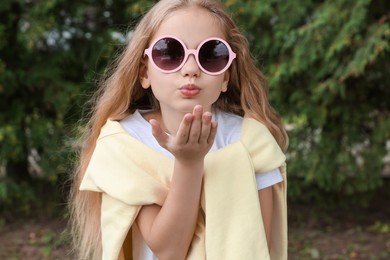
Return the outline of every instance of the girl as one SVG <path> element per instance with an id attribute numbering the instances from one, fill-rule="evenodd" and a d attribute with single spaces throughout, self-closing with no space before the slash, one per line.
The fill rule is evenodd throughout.
<path id="1" fill-rule="evenodd" d="M 286 180 L 284 151 L 287 146 L 287 137 L 276 114 L 268 103 L 265 79 L 252 61 L 245 38 L 217 0 L 161 0 L 146 14 L 134 31 L 133 36 L 107 80 L 102 85 L 86 132 L 78 169 L 75 173 L 71 201 L 74 238 L 81 259 L 287 259 L 287 241 L 285 184 Z"/>

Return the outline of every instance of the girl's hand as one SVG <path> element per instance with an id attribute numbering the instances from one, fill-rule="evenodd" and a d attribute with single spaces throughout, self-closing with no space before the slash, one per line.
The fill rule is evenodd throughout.
<path id="1" fill-rule="evenodd" d="M 215 138 L 217 129 L 217 122 L 212 120 L 212 116 L 210 112 L 203 112 L 202 106 L 198 105 L 193 108 L 193 113 L 186 114 L 183 118 L 176 135 L 170 135 L 164 132 L 157 120 L 151 119 L 150 122 L 152 126 L 152 132 L 159 144 L 173 154 L 177 160 L 183 163 L 189 164 L 203 160 L 205 156 L 211 148 Z"/>

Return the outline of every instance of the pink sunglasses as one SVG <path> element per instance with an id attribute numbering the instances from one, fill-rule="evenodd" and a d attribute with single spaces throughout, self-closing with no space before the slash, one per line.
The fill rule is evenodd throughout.
<path id="1" fill-rule="evenodd" d="M 221 74 L 227 70 L 236 56 L 227 42 L 222 39 L 213 37 L 214 38 L 209 38 L 201 42 L 196 49 L 188 49 L 184 43 L 178 38 L 171 36 L 164 36 L 159 38 L 152 43 L 149 48 L 145 49 L 144 54 L 148 56 L 155 68 L 164 73 L 172 73 L 181 69 L 187 61 L 189 55 L 193 54 L 198 65 L 202 71 L 210 75 L 217 75 Z"/>

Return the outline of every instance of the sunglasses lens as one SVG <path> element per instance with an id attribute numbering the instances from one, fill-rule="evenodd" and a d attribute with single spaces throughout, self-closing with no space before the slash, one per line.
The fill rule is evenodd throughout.
<path id="1" fill-rule="evenodd" d="M 152 58 L 154 62 L 157 66 L 163 70 L 170 71 L 178 68 L 183 61 L 185 55 L 183 47 L 181 43 L 176 40 L 172 38 L 163 38 L 155 43 L 152 50 Z"/>
<path id="2" fill-rule="evenodd" d="M 216 40 L 210 40 L 202 45 L 199 51 L 199 61 L 202 67 L 206 70 L 210 72 L 215 73 L 220 71 L 224 69 L 228 63 L 229 59 L 229 51 L 227 47 L 223 42 Z"/>

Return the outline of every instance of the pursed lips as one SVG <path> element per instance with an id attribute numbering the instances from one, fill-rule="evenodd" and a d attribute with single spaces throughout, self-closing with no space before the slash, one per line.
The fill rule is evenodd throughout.
<path id="1" fill-rule="evenodd" d="M 194 96 L 198 95 L 201 90 L 201 88 L 194 84 L 188 84 L 179 88 L 181 94 L 187 97 L 194 97 Z"/>

